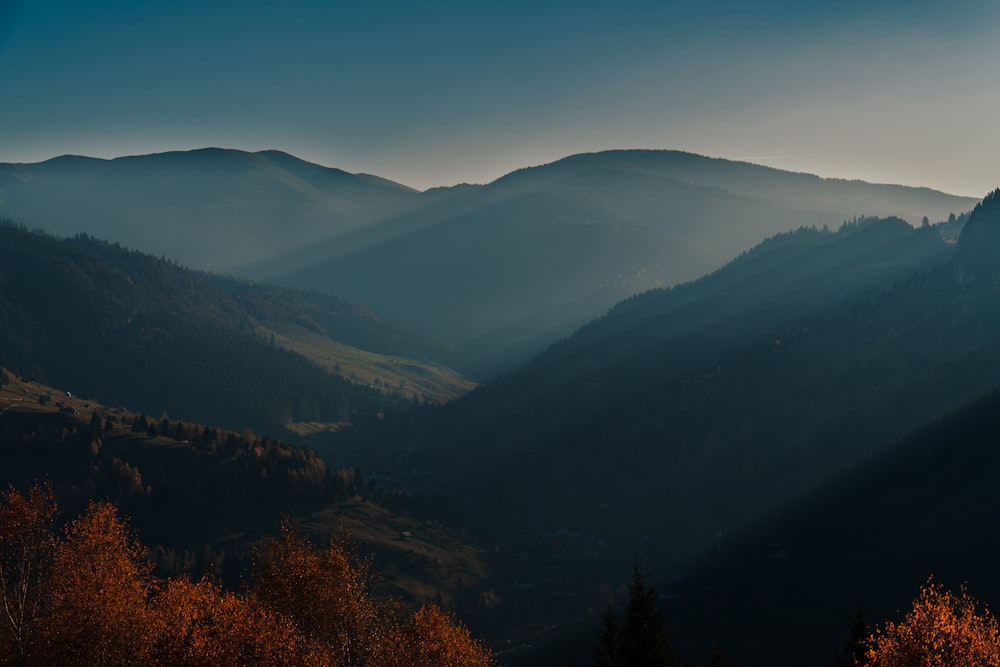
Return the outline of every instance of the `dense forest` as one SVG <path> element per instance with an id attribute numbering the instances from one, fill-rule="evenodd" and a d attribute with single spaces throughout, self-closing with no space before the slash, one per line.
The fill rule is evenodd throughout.
<path id="1" fill-rule="evenodd" d="M 354 339 L 374 331 L 373 344 L 380 349 L 434 355 L 423 343 L 383 324 L 359 306 L 327 297 L 289 299 L 287 291 L 275 291 L 196 274 L 172 263 L 84 236 L 61 240 L 5 223 L 0 228 L 0 348 L 3 363 L 17 372 L 113 404 L 124 405 L 159 417 L 163 414 L 240 429 L 280 432 L 290 422 L 354 422 L 373 420 L 409 407 L 410 401 L 390 391 L 377 391 L 328 372 L 299 355 L 275 345 L 254 315 L 293 320 L 322 333 Z"/>
<path id="2" fill-rule="evenodd" d="M 0 621 L 0 661 L 13 665 L 331 665 L 362 665 L 393 667 L 432 664 L 447 667 L 475 667 L 495 664 L 490 652 L 472 639 L 464 627 L 434 604 L 411 610 L 371 595 L 369 564 L 354 557 L 343 543 L 314 544 L 301 535 L 293 522 L 283 520 L 278 535 L 255 547 L 251 575 L 240 593 L 226 591 L 210 576 L 193 582 L 188 574 L 165 578 L 154 577 L 144 549 L 112 504 L 91 503 L 83 513 L 57 529 L 61 516 L 50 488 L 37 485 L 23 493 L 11 487 L 0 500 L 0 595 L 6 612 Z"/>

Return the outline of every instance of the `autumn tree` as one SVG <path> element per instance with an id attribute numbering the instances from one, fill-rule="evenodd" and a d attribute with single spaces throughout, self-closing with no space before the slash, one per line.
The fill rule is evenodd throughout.
<path id="1" fill-rule="evenodd" d="M 868 664 L 874 667 L 1000 667 L 1000 633 L 996 619 L 984 606 L 980 611 L 980 605 L 963 587 L 958 596 L 929 580 L 921 589 L 905 619 L 901 623 L 888 622 L 872 635 L 867 653 Z"/>
<path id="2" fill-rule="evenodd" d="M 265 542 L 257 551 L 252 591 L 263 604 L 276 613 L 293 620 L 309 641 L 324 645 L 337 665 L 380 664 L 374 657 L 393 644 L 392 629 L 395 622 L 392 610 L 388 605 L 378 605 L 370 595 L 369 562 L 352 558 L 345 545 L 332 540 L 325 548 L 312 544 L 301 536 L 295 523 L 285 518 L 280 524 L 278 536 Z"/>
<path id="3" fill-rule="evenodd" d="M 153 601 L 154 610 L 160 620 L 161 630 L 153 649 L 150 663 L 167 667 L 213 667 L 247 665 L 302 666 L 326 667 L 333 664 L 321 647 L 309 645 L 290 620 L 269 612 L 252 596 L 243 596 L 222 590 L 217 581 L 205 580 L 194 583 L 183 577 L 168 580 Z"/>
<path id="4" fill-rule="evenodd" d="M 251 594 L 275 614 L 293 621 L 309 646 L 321 645 L 333 663 L 338 666 L 403 667 L 430 665 L 445 667 L 491 667 L 495 664 L 490 652 L 472 638 L 465 627 L 435 605 L 422 607 L 407 617 L 399 605 L 391 600 L 377 600 L 370 593 L 370 561 L 355 559 L 344 541 L 332 540 L 323 548 L 303 538 L 294 522 L 285 519 L 279 526 L 279 535 L 263 544 L 257 551 Z"/>
<path id="5" fill-rule="evenodd" d="M 115 665 L 146 664 L 153 642 L 159 631 L 156 617 L 151 612 L 148 601 L 152 583 L 150 566 L 144 558 L 144 549 L 126 527 L 113 505 L 91 503 L 86 513 L 69 524 L 65 538 L 57 547 L 53 556 L 49 586 L 49 608 L 42 629 L 45 636 L 47 661 L 51 664 L 70 665 Z"/>
<path id="6" fill-rule="evenodd" d="M 496 664 L 490 652 L 479 643 L 472 639 L 467 628 L 435 605 L 428 605 L 420 608 L 414 612 L 402 630 L 401 653 L 394 663 L 400 667 L 407 665 L 434 665 L 438 667 L 492 667 Z"/>
<path id="7" fill-rule="evenodd" d="M 56 540 L 53 523 L 57 508 L 51 487 L 35 484 L 25 496 L 11 486 L 0 502 L 0 601 L 3 613 L 0 619 L 0 657 L 9 656 L 19 663 L 25 662 L 31 653 L 37 638 L 37 629 L 43 608 L 46 581 Z"/>

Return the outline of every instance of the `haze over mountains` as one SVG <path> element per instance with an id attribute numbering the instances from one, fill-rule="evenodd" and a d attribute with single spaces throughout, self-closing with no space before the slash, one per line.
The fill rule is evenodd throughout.
<path id="1" fill-rule="evenodd" d="M 499 596 L 528 598 L 540 624 L 569 612 L 566 590 L 597 592 L 638 554 L 668 575 L 713 563 L 720 538 L 736 546 L 742 533 L 785 512 L 810 491 L 878 455 L 907 434 L 994 389 L 1000 376 L 1000 322 L 995 307 L 997 275 L 986 270 L 1000 255 L 996 238 L 1000 197 L 996 192 L 972 213 L 957 247 L 943 240 L 938 225 L 914 229 L 900 219 L 863 219 L 834 231 L 804 229 L 770 238 L 718 271 L 695 282 L 633 297 L 521 368 L 436 411 L 353 445 L 363 467 L 382 471 L 388 483 L 463 499 L 454 516 L 476 526 L 484 539 L 510 545 L 510 580 L 496 589 Z M 913 553 L 906 572 L 954 569 L 955 563 L 928 549 Z M 962 520 L 981 527 L 990 511 L 984 506 L 969 506 Z M 529 593 L 519 592 L 518 582 L 548 576 L 553 582 Z M 767 664 L 812 664 L 797 652 L 782 663 L 772 656 Z M 878 541 L 879 559 L 902 558 Z M 696 588 L 688 591 L 694 605 L 708 604 Z M 732 654 L 757 665 L 747 647 Z M 836 600 L 837 590 L 820 587 L 821 594 Z M 832 534 L 851 527 L 834 523 Z"/>
<path id="2" fill-rule="evenodd" d="M 596 608 L 617 600 L 615 590 L 638 555 L 648 564 L 676 614 L 692 618 L 692 656 L 721 641 L 736 665 L 809 665 L 829 655 L 828 632 L 798 613 L 784 587 L 766 599 L 784 601 L 774 615 L 751 613 L 712 628 L 712 608 L 785 585 L 811 586 L 815 613 L 828 628 L 846 602 L 836 581 L 878 582 L 860 551 L 869 546 L 888 561 L 895 542 L 913 545 L 902 573 L 945 570 L 979 578 L 989 559 L 964 559 L 926 546 L 920 532 L 938 527 L 937 490 L 970 529 L 987 525 L 993 506 L 982 492 L 956 493 L 957 480 L 993 460 L 984 443 L 1000 375 L 1000 315 L 996 308 L 1000 261 L 1000 190 L 978 203 L 929 190 L 831 180 L 676 152 L 622 151 L 583 155 L 512 173 L 488 185 L 417 191 L 386 181 L 310 165 L 285 154 L 206 150 L 117 161 L 64 158 L 37 165 L 0 165 L 0 215 L 76 237 L 59 239 L 0 224 L 0 361 L 76 394 L 232 428 L 278 429 L 324 456 L 326 470 L 351 469 L 355 492 L 385 491 L 419 522 L 430 520 L 456 530 L 476 548 L 475 583 L 454 576 L 454 603 L 478 633 L 505 647 L 510 639 L 555 649 L 551 659 L 536 650 L 504 656 L 505 666 L 588 659 Z M 800 624 L 803 642 L 788 656 L 758 658 L 767 618 Z M 785 556 L 796 560 L 809 543 L 812 559 L 782 580 L 760 554 L 776 534 L 788 541 Z M 965 439 L 939 485 L 920 462 L 945 456 L 948 437 Z M 442 407 L 420 406 L 456 396 L 473 386 L 443 364 L 497 377 Z M 151 247 L 152 256 L 121 248 L 119 235 L 189 253 L 186 259 Z M 876 539 L 859 527 L 868 511 L 879 511 L 886 536 Z M 240 467 L 243 460 L 222 448 L 203 464 Z M 548 632 L 575 623 L 584 631 L 570 646 Z M 871 593 L 880 610 L 907 584 L 899 575 L 896 588 Z M 241 275 L 237 279 L 183 269 L 176 261 Z M 184 455 L 186 425 L 166 421 Z M 146 472 L 160 463 L 113 454 Z M 296 456 L 317 469 L 319 460 L 303 448 Z M 835 540 L 840 533 L 855 541 L 846 553 Z M 905 516 L 910 499 L 924 514 Z M 821 580 L 812 568 L 838 569 Z"/>
<path id="3" fill-rule="evenodd" d="M 103 161 L 69 156 L 33 165 L 0 165 L 0 214 L 59 235 L 83 232 L 199 268 L 328 292 L 361 301 L 392 322 L 456 344 L 459 368 L 483 376 L 507 369 L 633 293 L 700 277 L 767 236 L 806 225 L 834 227 L 858 215 L 899 216 L 916 225 L 924 215 L 935 221 L 971 208 L 975 200 L 919 189 L 826 179 L 671 151 L 615 151 L 574 156 L 548 165 L 520 170 L 484 186 L 461 186 L 418 192 L 374 176 L 353 175 L 307 163 L 282 153 L 206 149 Z"/>

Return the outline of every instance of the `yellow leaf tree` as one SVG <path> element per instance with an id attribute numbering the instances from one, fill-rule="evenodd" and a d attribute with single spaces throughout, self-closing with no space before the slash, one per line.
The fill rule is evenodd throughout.
<path id="1" fill-rule="evenodd" d="M 151 611 L 148 600 L 152 585 L 150 566 L 143 558 L 144 550 L 119 517 L 113 505 L 91 503 L 86 513 L 69 524 L 65 540 L 58 545 L 53 557 L 49 586 L 49 607 L 43 627 L 46 643 L 46 655 L 50 664 L 70 665 L 117 665 L 146 664 L 154 641 L 160 631 L 156 616 Z"/>
<path id="2" fill-rule="evenodd" d="M 392 606 L 378 604 L 369 594 L 369 563 L 352 558 L 343 544 L 332 541 L 324 548 L 310 543 L 300 535 L 297 525 L 288 519 L 279 525 L 279 536 L 264 543 L 257 551 L 252 593 L 269 609 L 295 622 L 308 641 L 323 644 L 336 665 L 368 665 L 379 664 L 378 654 L 392 644 L 389 638 L 393 628 Z"/>
<path id="3" fill-rule="evenodd" d="M 168 667 L 217 667 L 247 665 L 302 666 L 328 666 L 332 664 L 320 647 L 310 646 L 297 631 L 292 622 L 267 611 L 253 596 L 242 596 L 222 590 L 216 582 L 207 580 L 195 583 L 183 578 L 169 579 L 154 599 L 154 608 L 162 623 L 162 632 L 156 644 L 151 663 Z"/>
<path id="4" fill-rule="evenodd" d="M 403 629 L 401 646 L 403 654 L 398 664 L 403 665 L 434 665 L 438 667 L 492 667 L 495 663 L 490 652 L 479 643 L 472 639 L 468 630 L 462 625 L 435 605 L 423 606 L 415 611 Z"/>
<path id="5" fill-rule="evenodd" d="M 914 601 L 912 608 L 901 623 L 888 622 L 871 636 L 867 655 L 868 665 L 875 667 L 1000 667 L 1000 634 L 996 618 L 963 588 L 957 596 L 929 579 Z"/>

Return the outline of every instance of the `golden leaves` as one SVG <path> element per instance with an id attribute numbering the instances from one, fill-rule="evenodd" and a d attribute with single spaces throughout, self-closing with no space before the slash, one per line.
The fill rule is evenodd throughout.
<path id="1" fill-rule="evenodd" d="M 929 579 L 914 601 L 912 609 L 901 623 L 887 622 L 884 627 L 872 635 L 867 656 L 868 664 L 874 667 L 1000 667 L 1000 633 L 996 619 L 985 607 L 979 612 L 979 603 L 963 588 L 957 596 Z"/>
<path id="2" fill-rule="evenodd" d="M 110 504 L 93 504 L 58 537 L 51 527 L 56 508 L 49 489 L 36 487 L 25 497 L 12 489 L 0 503 L 0 576 L 5 605 L 28 572 L 32 581 L 21 601 L 33 604 L 35 623 L 29 626 L 0 617 L 3 628 L 0 661 L 22 664 L 196 666 L 275 665 L 397 667 L 420 665 L 492 667 L 492 656 L 456 621 L 436 607 L 423 607 L 407 617 L 396 602 L 371 597 L 369 562 L 354 558 L 344 543 L 332 541 L 322 549 L 302 537 L 294 523 L 283 520 L 278 535 L 258 548 L 254 580 L 242 594 L 226 591 L 213 579 L 193 583 L 185 577 L 154 580 L 144 549 Z"/>

